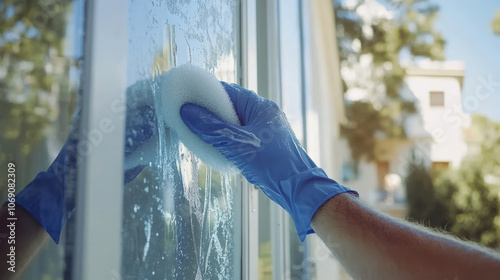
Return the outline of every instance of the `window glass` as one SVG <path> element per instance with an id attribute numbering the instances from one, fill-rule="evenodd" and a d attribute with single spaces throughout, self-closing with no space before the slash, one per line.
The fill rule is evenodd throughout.
<path id="1" fill-rule="evenodd" d="M 301 21 L 301 16 L 300 1 L 296 0 L 292 1 L 280 1 L 279 10 L 280 32 L 280 51 L 281 93 L 282 107 L 293 130 L 299 141 L 304 145 L 304 127 L 303 94 L 302 68 Z M 289 245 L 290 258 L 289 271 L 284 272 L 292 279 L 304 279 L 308 278 L 307 271 L 307 264 L 305 261 L 307 254 L 305 243 L 302 243 L 298 237 L 293 221 L 287 213 L 285 218 L 289 219 L 289 231 L 285 233 L 289 235 Z"/>
<path id="2" fill-rule="evenodd" d="M 271 243 L 271 215 L 270 217 L 271 209 L 271 203 L 273 203 L 263 192 L 259 190 L 259 228 L 258 236 L 259 244 L 259 249 L 258 254 L 259 258 L 258 263 L 258 280 L 273 280 L 272 248 Z"/>
<path id="3" fill-rule="evenodd" d="M 440 91 L 431 91 L 430 94 L 430 105 L 434 107 L 443 107 L 444 105 L 444 92 Z"/>
<path id="4" fill-rule="evenodd" d="M 377 170 L 378 186 L 379 190 L 384 190 L 385 188 L 385 183 L 384 181 L 386 177 L 389 173 L 389 162 L 387 161 L 378 161 L 377 164 Z"/>
<path id="5" fill-rule="evenodd" d="M 257 2 L 258 22 L 258 64 L 259 70 L 258 77 L 259 93 L 265 97 L 273 99 L 278 102 L 285 113 L 289 122 L 299 141 L 304 144 L 304 123 L 303 100 L 301 35 L 300 1 L 277 1 L 273 3 L 262 1 Z M 258 276 L 259 280 L 264 280 L 283 277 L 281 275 L 291 279 L 304 279 L 308 277 L 303 265 L 307 251 L 303 243 L 299 239 L 293 222 L 289 214 L 283 211 L 284 219 L 288 219 L 288 223 L 283 223 L 281 214 L 270 209 L 276 205 L 270 199 L 259 191 L 259 249 Z M 283 231 L 279 231 L 276 219 L 281 223 L 290 225 Z M 277 39 L 268 33 L 274 34 L 272 28 L 277 20 Z M 279 82 L 278 88 L 282 91 L 275 93 L 271 92 L 275 82 Z M 272 244 L 273 240 L 285 240 L 284 244 Z M 274 76 L 275 71 L 279 73 L 278 81 L 271 80 Z M 270 63 L 275 53 L 278 64 Z M 279 250 L 286 250 L 290 254 L 285 256 Z M 288 271 L 273 271 L 273 269 L 281 269 L 281 266 Z M 278 68 L 273 69 L 270 64 Z M 281 255 L 285 259 L 278 259 Z M 283 263 L 272 263 L 278 261 Z"/>
<path id="6" fill-rule="evenodd" d="M 256 1 L 257 31 L 257 66 L 258 94 L 269 99 L 273 94 L 269 91 L 271 80 L 268 78 L 272 75 L 268 72 L 276 70 L 269 67 L 269 62 L 268 58 L 270 50 L 269 49 L 272 45 L 269 41 L 268 31 L 270 33 L 268 13 L 269 5 L 271 1 Z M 258 280 L 269 280 L 273 279 L 273 259 L 271 239 L 271 203 L 273 203 L 260 189 L 258 192 L 258 270 Z"/>
<path id="7" fill-rule="evenodd" d="M 440 175 L 442 173 L 448 170 L 450 166 L 450 163 L 448 162 L 434 161 L 431 164 L 431 176 L 436 177 Z"/>
<path id="8" fill-rule="evenodd" d="M 15 163 L 16 195 L 39 173 L 47 169 L 58 154 L 69 135 L 71 118 L 76 102 L 76 96 L 80 83 L 80 63 L 82 59 L 84 0 L 64 1 L 41 1 L 1 1 L 0 32 L 0 166 L 6 167 L 8 163 Z M 31 264 L 20 279 L 63 279 L 65 246 L 64 229 L 58 246 L 50 239 Z M 0 194 L 3 202 L 7 197 L 7 184 L 0 184 Z M 0 180 L 7 183 L 7 172 L 0 172 Z"/>
<path id="9" fill-rule="evenodd" d="M 282 107 L 293 130 L 299 141 L 303 143 L 303 117 L 302 94 L 302 82 L 301 75 L 302 65 L 301 61 L 302 57 L 301 48 L 301 28 L 299 4 L 298 0 L 292 1 L 281 1 L 279 8 L 280 32 L 280 60 L 282 100 Z"/>
<path id="10" fill-rule="evenodd" d="M 235 179 L 218 173 L 203 164 L 163 125 L 161 106 L 154 105 L 157 129 L 153 138 L 144 143 L 141 148 L 132 152 L 125 150 L 125 154 L 146 166 L 134 180 L 125 186 L 123 211 L 122 250 L 122 279 L 239 279 L 240 248 L 240 229 L 235 226 L 235 210 L 241 205 L 234 194 Z M 154 102 L 162 93 L 157 91 L 157 84 L 151 80 L 175 66 L 190 63 L 201 67 L 214 74 L 220 80 L 235 82 L 237 77 L 236 66 L 238 31 L 236 24 L 239 20 L 236 1 L 131 1 L 129 3 L 129 41 L 127 63 L 128 71 L 127 76 L 128 82 L 127 103 L 140 102 L 158 103 Z M 127 111 L 127 130 L 133 129 L 132 122 L 134 112 Z"/>

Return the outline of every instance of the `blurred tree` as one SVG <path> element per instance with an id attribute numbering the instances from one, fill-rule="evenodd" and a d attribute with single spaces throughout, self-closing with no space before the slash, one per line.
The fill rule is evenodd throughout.
<path id="1" fill-rule="evenodd" d="M 485 182 L 485 180 L 482 161 L 476 160 L 468 160 L 462 164 L 461 168 L 454 176 L 458 191 L 453 199 L 457 209 L 457 214 L 455 217 L 454 225 L 450 228 L 451 233 L 465 239 L 480 243 L 486 246 L 493 248 L 500 249 L 500 199 L 498 193 L 494 187 Z"/>
<path id="2" fill-rule="evenodd" d="M 423 162 L 416 160 L 414 156 L 408 165 L 408 174 L 406 180 L 406 186 L 408 213 L 408 217 L 419 222 L 429 220 L 436 197 L 436 195 L 433 183 L 429 173 Z"/>
<path id="3" fill-rule="evenodd" d="M 417 59 L 428 58 L 435 60 L 440 60 L 444 58 L 443 49 L 445 43 L 440 33 L 434 30 L 434 23 L 438 14 L 438 7 L 426 0 L 410 0 L 406 1 L 394 0 L 363 0 L 353 1 L 335 0 L 336 23 L 341 63 L 341 72 L 344 89 L 348 122 L 341 127 L 343 134 L 348 140 L 355 162 L 364 157 L 368 160 L 374 160 L 374 148 L 376 137 L 405 137 L 403 126 L 406 115 L 416 111 L 413 102 L 400 97 L 400 91 L 403 85 L 405 70 L 402 61 L 412 62 Z"/>
<path id="4" fill-rule="evenodd" d="M 455 185 L 444 182 L 436 186 L 427 168 L 422 162 L 413 157 L 408 166 L 408 174 L 406 178 L 407 205 L 408 209 L 408 219 L 418 222 L 431 227 L 444 229 L 448 227 L 453 218 L 455 210 L 453 203 L 451 203 L 449 198 L 454 196 L 456 189 Z"/>
<path id="5" fill-rule="evenodd" d="M 53 85 L 58 76 L 65 73 L 64 69 L 58 69 L 57 58 L 63 56 L 63 45 L 65 36 L 67 17 L 71 2 L 70 0 L 55 0 L 51 1 L 29 0 L 5 0 L 0 3 L 0 110 L 1 117 L 0 128 L 0 140 L 4 148 L 0 153 L 0 160 L 4 161 L 21 156 L 26 156 L 40 139 L 44 130 L 50 119 L 54 117 L 56 107 L 51 102 L 57 98 L 53 96 Z M 6 159 L 8 151 L 10 159 Z"/>
<path id="6" fill-rule="evenodd" d="M 497 181 L 500 186 L 500 123 L 493 121 L 482 115 L 474 114 L 472 118 L 470 127 L 467 129 L 466 134 L 472 150 L 473 155 L 481 159 L 483 172 L 490 178 Z"/>
<path id="7" fill-rule="evenodd" d="M 495 34 L 500 35 L 500 10 L 497 10 L 494 16 L 492 23 L 491 23 L 493 31 Z"/>
<path id="8" fill-rule="evenodd" d="M 408 213 L 408 219 L 430 227 L 444 230 L 462 239 L 473 241 L 494 249 L 500 249 L 500 200 L 496 188 L 486 183 L 480 162 L 470 160 L 463 163 L 459 170 L 451 170 L 442 174 L 433 183 L 426 167 L 419 163 L 411 163 L 406 180 Z"/>
<path id="9" fill-rule="evenodd" d="M 50 122 L 55 121 L 60 109 L 58 105 L 61 99 L 72 100 L 68 95 L 75 96 L 75 92 L 69 92 L 69 71 L 67 61 L 64 57 L 64 43 L 71 0 L 0 0 L 0 166 L 6 166 L 6 162 L 15 162 L 17 166 L 16 175 L 17 191 L 21 190 L 32 178 L 33 174 L 47 158 L 44 149 L 37 149 Z M 23 279 L 62 279 L 64 247 L 58 246 L 51 242 L 44 247 L 39 255 L 25 273 Z M 0 184 L 0 197 L 6 198 L 6 184 Z M 1 183 L 7 181 L 5 172 L 1 172 L 0 179 Z"/>

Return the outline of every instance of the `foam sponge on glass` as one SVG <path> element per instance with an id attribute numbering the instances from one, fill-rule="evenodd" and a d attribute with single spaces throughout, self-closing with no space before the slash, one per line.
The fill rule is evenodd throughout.
<path id="1" fill-rule="evenodd" d="M 163 116 L 165 123 L 184 145 L 195 154 L 206 164 L 220 172 L 227 173 L 233 173 L 236 169 L 233 164 L 211 145 L 205 143 L 186 126 L 180 115 L 180 110 L 183 105 L 187 103 L 191 103 L 205 108 L 229 124 L 240 125 L 240 122 L 230 99 L 227 93 L 216 77 L 201 68 L 188 64 L 171 69 L 160 77 L 159 89 L 161 94 Z"/>

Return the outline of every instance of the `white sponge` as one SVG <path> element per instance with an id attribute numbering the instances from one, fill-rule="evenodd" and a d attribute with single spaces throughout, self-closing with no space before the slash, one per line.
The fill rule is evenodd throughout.
<path id="1" fill-rule="evenodd" d="M 162 105 L 163 116 L 165 123 L 178 137 L 180 141 L 206 164 L 220 172 L 227 173 L 233 173 L 237 169 L 223 155 L 212 146 L 204 142 L 187 127 L 180 116 L 180 108 L 187 103 L 191 103 L 206 108 L 226 122 L 235 125 L 240 125 L 240 123 L 231 101 L 225 90 L 218 80 L 211 74 L 200 68 L 189 64 L 187 64 L 171 69 L 160 77 L 160 90 Z"/>

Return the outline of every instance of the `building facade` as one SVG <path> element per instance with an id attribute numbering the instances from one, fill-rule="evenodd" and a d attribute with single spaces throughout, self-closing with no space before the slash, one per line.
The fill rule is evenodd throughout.
<path id="1" fill-rule="evenodd" d="M 359 163 L 357 175 L 347 179 L 344 183 L 353 188 L 359 190 L 360 194 L 366 201 L 391 214 L 398 216 L 405 216 L 405 203 L 404 180 L 407 174 L 408 164 L 415 159 L 423 162 L 431 172 L 453 167 L 458 167 L 467 152 L 467 145 L 464 137 L 463 128 L 467 126 L 470 121 L 469 116 L 463 112 L 462 99 L 461 93 L 465 70 L 465 66 L 462 62 L 448 61 L 444 62 L 426 61 L 406 68 L 407 75 L 400 96 L 405 100 L 414 102 L 416 109 L 416 113 L 406 116 L 404 122 L 404 130 L 407 138 L 382 138 L 377 141 L 375 148 L 376 160 L 371 162 L 363 161 Z M 344 158 L 347 162 L 350 156 L 346 152 Z"/>

